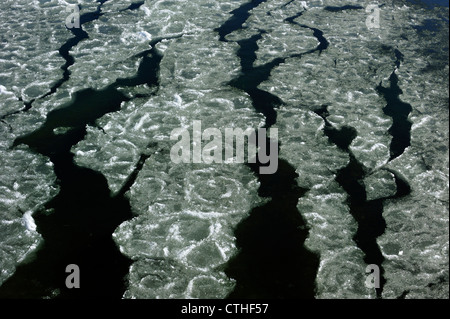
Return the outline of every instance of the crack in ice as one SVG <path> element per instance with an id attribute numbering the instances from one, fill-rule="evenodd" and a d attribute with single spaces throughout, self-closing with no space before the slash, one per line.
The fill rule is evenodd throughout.
<path id="1" fill-rule="evenodd" d="M 383 109 L 384 114 L 391 117 L 393 121 L 392 125 L 389 129 L 392 139 L 390 147 L 390 157 L 389 161 L 391 161 L 403 154 L 406 148 L 410 146 L 411 142 L 411 132 L 412 122 L 407 118 L 412 111 L 412 107 L 411 105 L 400 100 L 399 96 L 403 93 L 398 84 L 399 79 L 395 71 L 399 68 L 404 57 L 402 53 L 396 48 L 394 52 L 396 59 L 395 63 L 396 69 L 391 74 L 389 78 L 390 86 L 386 88 L 379 84 L 376 89 L 383 96 L 387 103 L 387 104 Z"/>
<path id="2" fill-rule="evenodd" d="M 229 297 L 234 298 L 245 296 L 268 298 L 299 298 L 314 298 L 315 279 L 319 264 L 319 257 L 304 246 L 304 242 L 308 235 L 306 223 L 297 208 L 298 199 L 308 190 L 299 188 L 296 181 L 298 176 L 291 164 L 284 160 L 279 160 L 278 172 L 269 176 L 258 174 L 259 163 L 249 165 L 258 177 L 260 183 L 259 196 L 271 198 L 268 203 L 252 210 L 249 217 L 239 223 L 235 231 L 240 252 L 229 261 L 226 271 L 228 276 L 237 280 L 236 287 Z M 236 53 L 240 61 L 241 74 L 227 84 L 245 92 L 250 96 L 254 109 L 265 116 L 265 127 L 269 128 L 276 123 L 277 112 L 274 110 L 284 103 L 279 97 L 257 87 L 269 78 L 273 69 L 283 63 L 289 58 L 298 58 L 303 55 L 319 51 L 318 55 L 330 45 L 320 30 L 299 24 L 292 21 L 302 13 L 285 21 L 312 30 L 319 43 L 318 47 L 304 53 L 275 58 L 266 64 L 255 67 L 257 43 L 267 31 L 261 30 L 250 38 L 238 41 L 239 48 Z M 256 2 L 251 2 L 232 12 L 239 17 L 239 9 L 245 13 L 240 20 L 232 18 L 215 30 L 219 32 L 221 42 L 230 42 L 224 37 L 238 29 L 248 17 L 248 11 Z M 267 144 L 273 142 L 268 139 Z"/>
<path id="3" fill-rule="evenodd" d="M 36 257 L 32 262 L 19 265 L 15 273 L 0 288 L 0 296 L 19 298 L 30 296 L 37 298 L 54 295 L 54 291 L 59 291 L 57 298 L 76 297 L 79 291 L 65 289 L 59 269 L 65 269 L 66 265 L 74 263 L 84 270 L 85 285 L 83 291 L 84 296 L 98 297 L 102 296 L 121 297 L 126 289 L 124 280 L 132 261 L 122 254 L 110 236 L 119 224 L 134 217 L 128 199 L 123 195 L 132 186 L 145 162 L 151 155 L 148 150 L 141 155 L 134 169 L 118 193 L 112 196 L 105 177 L 101 173 L 79 166 L 74 162 L 71 148 L 84 138 L 87 132 L 86 125 L 96 125 L 95 121 L 107 113 L 119 111 L 122 103 L 138 97 L 127 97 L 117 89 L 121 86 L 134 86 L 146 83 L 150 88 L 159 86 L 159 66 L 163 56 L 154 48 L 160 41 L 181 37 L 181 35 L 157 38 L 150 42 L 151 48 L 135 56 L 142 58 L 136 75 L 130 78 L 117 80 L 103 90 L 86 89 L 76 92 L 72 101 L 67 105 L 49 112 L 43 125 L 32 133 L 17 138 L 14 142 L 13 147 L 23 144 L 27 145 L 33 150 L 49 158 L 53 162 L 60 189 L 58 195 L 45 204 L 43 210 L 34 213 L 37 229 L 44 239 L 44 245 L 36 252 Z M 68 128 L 58 133 L 59 128 Z M 156 146 L 149 143 L 148 148 Z"/>
<path id="4" fill-rule="evenodd" d="M 367 194 L 363 182 L 364 179 L 369 173 L 366 167 L 358 161 L 354 154 L 349 148 L 350 144 L 357 135 L 356 131 L 353 127 L 345 126 L 339 130 L 334 127 L 328 120 L 329 113 L 326 104 L 314 112 L 324 119 L 325 125 L 323 129 L 325 135 L 329 138 L 330 142 L 334 144 L 344 151 L 348 153 L 350 160 L 348 165 L 337 172 L 335 179 L 339 184 L 348 194 L 348 203 L 351 214 L 358 224 L 358 228 L 353 238 L 358 247 L 365 253 L 364 261 L 368 264 L 376 264 L 380 269 L 380 287 L 375 289 L 378 298 L 382 298 L 382 292 L 386 281 L 383 275 L 384 271 L 382 266 L 384 258 L 376 239 L 385 232 L 386 227 L 386 223 L 383 217 L 383 202 L 386 200 L 400 198 L 408 195 L 411 191 L 410 187 L 406 180 L 401 177 L 399 173 L 391 169 L 381 168 L 388 171 L 394 175 L 396 187 L 396 192 L 394 195 L 372 200 L 367 200 Z"/>

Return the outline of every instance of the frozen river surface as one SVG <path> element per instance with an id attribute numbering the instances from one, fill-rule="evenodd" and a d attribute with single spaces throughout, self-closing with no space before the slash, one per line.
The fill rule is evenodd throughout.
<path id="1" fill-rule="evenodd" d="M 83 298 L 87 297 L 140 298 L 449 298 L 449 176 L 448 1 L 228 0 L 133 1 L 117 0 L 1 0 L 0 13 L 0 298 Z M 190 161 L 175 163 L 171 156 L 173 130 L 180 129 L 192 133 L 194 121 L 223 134 L 228 129 L 277 129 L 278 159 L 275 174 L 261 174 L 262 164 L 227 160 L 210 163 Z M 65 283 L 69 263 L 80 266 L 82 289 L 68 289 Z M 367 283 L 369 264 L 379 269 L 379 287 Z M 76 22 L 77 11 L 79 7 L 79 27 L 66 28 L 67 21 Z"/>

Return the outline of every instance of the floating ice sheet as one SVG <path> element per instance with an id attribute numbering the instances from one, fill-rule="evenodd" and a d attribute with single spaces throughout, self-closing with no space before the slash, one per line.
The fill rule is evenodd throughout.
<path id="1" fill-rule="evenodd" d="M 383 170 L 379 170 L 364 179 L 364 184 L 366 188 L 367 198 L 368 201 L 377 199 L 390 197 L 396 195 L 397 188 L 395 183 L 395 179 L 393 174 L 387 171 Z"/>
<path id="2" fill-rule="evenodd" d="M 263 123 L 262 116 L 255 113 L 249 99 L 244 93 L 222 86 L 236 74 L 238 65 L 233 50 L 236 46 L 217 42 L 210 32 L 196 36 L 189 36 L 167 43 L 161 65 L 160 88 L 156 96 L 124 103 L 120 112 L 108 114 L 96 122 L 99 128 L 88 127 L 88 136 L 74 148 L 77 163 L 98 170 L 105 175 L 113 192 L 119 191 L 142 153 L 150 154 L 129 193 L 130 202 L 135 213 L 139 216 L 121 225 L 114 234 L 114 238 L 123 253 L 136 260 L 131 269 L 129 288 L 125 294 L 126 298 L 202 297 L 223 298 L 229 293 L 234 283 L 217 267 L 224 265 L 235 252 L 233 228 L 258 202 L 257 192 L 258 184 L 250 169 L 240 164 L 173 164 L 170 158 L 170 149 L 177 142 L 169 140 L 172 130 L 180 127 L 192 132 L 193 120 L 201 120 L 202 129 L 216 128 L 224 133 L 226 128 L 258 129 Z M 161 273 L 158 278 L 165 278 L 161 286 L 146 286 L 141 284 L 143 272 Z M 207 49 L 200 48 L 193 54 L 188 53 L 201 41 L 210 41 Z M 174 273 L 168 264 L 176 265 L 180 272 Z M 142 260 L 161 260 L 147 264 Z"/>
<path id="3" fill-rule="evenodd" d="M 0 145 L 0 164 L 1 168 L 0 176 L 0 284 L 13 274 L 17 265 L 30 255 L 43 240 L 37 231 L 32 214 L 57 193 L 57 189 L 54 185 L 55 178 L 51 162 L 43 157 L 33 154 L 25 148 L 10 150 L 8 144 L 14 136 L 8 132 L 8 128 L 1 122 L 0 131 L 1 140 Z"/>
<path id="4" fill-rule="evenodd" d="M 343 189 L 334 181 L 337 171 L 347 165 L 349 160 L 348 154 L 340 150 L 329 142 L 323 132 L 323 119 L 311 111 L 285 107 L 279 111 L 276 126 L 284 134 L 280 134 L 280 156 L 296 167 L 298 185 L 310 190 L 300 198 L 297 206 L 299 211 L 305 218 L 310 229 L 308 238 L 305 243 L 306 247 L 319 254 L 321 260 L 316 280 L 317 289 L 316 298 L 332 298 L 339 295 L 343 298 L 370 298 L 371 292 L 364 287 L 365 264 L 362 259 L 363 253 L 356 245 L 352 238 L 356 232 L 357 226 L 350 214 L 346 204 L 347 195 Z"/>
<path id="5" fill-rule="evenodd" d="M 114 238 L 123 253 L 138 261 L 132 268 L 130 286 L 124 297 L 142 298 L 149 294 L 159 298 L 172 295 L 178 298 L 188 298 L 192 296 L 208 296 L 208 298 L 223 298 L 228 294 L 233 285 L 232 281 L 224 276 L 220 269 L 235 252 L 233 229 L 236 225 L 258 201 L 255 195 L 258 185 L 248 169 L 225 164 L 205 167 L 201 164 L 184 165 L 171 163 L 167 152 L 155 155 L 147 161 L 136 182 L 130 190 L 130 198 L 132 206 L 139 216 L 121 225 L 114 234 Z M 162 271 L 167 276 L 165 289 L 150 286 L 145 289 L 132 278 L 142 272 Z M 142 262 L 143 259 L 158 259 L 163 266 L 169 263 L 175 263 L 185 276 L 180 281 L 171 269 Z M 205 282 L 211 282 L 212 286 L 206 285 Z M 193 294 L 192 290 L 198 291 Z"/>
<path id="6" fill-rule="evenodd" d="M 14 93 L 16 97 L 28 101 L 46 93 L 52 85 L 62 74 L 60 68 L 64 63 L 64 59 L 58 54 L 58 50 L 70 32 L 64 27 L 65 13 L 65 5 L 55 0 L 43 2 L 37 1 L 6 1 L 0 3 L 0 15 L 2 34 L 2 48 L 0 52 L 0 83 L 9 91 Z M 6 111 L 2 107 L 0 111 L 2 116 Z"/>

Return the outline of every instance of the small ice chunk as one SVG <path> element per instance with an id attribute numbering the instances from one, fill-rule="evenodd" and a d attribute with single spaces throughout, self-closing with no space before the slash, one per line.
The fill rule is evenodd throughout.
<path id="1" fill-rule="evenodd" d="M 388 171 L 384 170 L 379 170 L 364 179 L 364 183 L 366 190 L 367 196 L 367 200 L 372 200 L 389 197 L 395 195 L 396 191 L 396 185 L 394 175 Z"/>
<path id="2" fill-rule="evenodd" d="M 151 34 L 145 31 L 140 31 L 138 34 L 144 39 L 150 41 L 152 38 Z"/>
<path id="3" fill-rule="evenodd" d="M 53 133 L 56 135 L 63 135 L 72 129 L 71 127 L 58 127 L 53 130 Z"/>
<path id="4" fill-rule="evenodd" d="M 23 215 L 23 219 L 25 223 L 26 228 L 31 231 L 36 231 L 36 229 L 37 227 L 33 218 L 31 215 L 32 215 L 32 211 L 29 210 Z"/>

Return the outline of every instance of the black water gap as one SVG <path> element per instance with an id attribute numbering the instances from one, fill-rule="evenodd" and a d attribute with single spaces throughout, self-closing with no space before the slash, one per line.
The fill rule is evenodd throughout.
<path id="1" fill-rule="evenodd" d="M 239 48 L 236 53 L 241 62 L 241 74 L 236 78 L 232 80 L 228 83 L 230 86 L 243 91 L 249 95 L 252 101 L 252 104 L 256 111 L 264 115 L 266 120 L 265 127 L 268 128 L 276 123 L 276 113 L 275 109 L 282 105 L 283 101 L 278 97 L 266 91 L 259 89 L 258 86 L 269 78 L 272 71 L 275 67 L 285 62 L 286 58 L 277 58 L 265 64 L 255 67 L 254 63 L 256 59 L 256 52 L 258 49 L 257 40 L 258 42 L 266 31 L 264 30 L 260 30 L 257 34 L 249 38 L 237 42 L 239 46 Z"/>
<path id="2" fill-rule="evenodd" d="M 273 174 L 260 174 L 261 163 L 258 156 L 255 164 L 248 164 L 260 182 L 259 195 L 270 199 L 267 203 L 252 210 L 247 217 L 238 224 L 235 230 L 236 242 L 238 253 L 231 258 L 225 268 L 225 273 L 236 281 L 235 289 L 227 297 L 232 299 L 249 298 L 285 299 L 290 298 L 315 298 L 315 280 L 320 261 L 318 256 L 304 247 L 304 242 L 309 232 L 305 221 L 297 208 L 298 199 L 308 190 L 299 188 L 296 180 L 298 176 L 294 168 L 286 160 L 278 159 L 278 170 Z M 268 79 L 273 69 L 283 63 L 288 57 L 277 58 L 263 65 L 255 67 L 257 43 L 266 31 L 260 30 L 254 36 L 237 42 L 240 48 L 236 52 L 241 64 L 241 74 L 227 84 L 250 95 L 254 109 L 265 116 L 266 122 L 264 127 L 269 128 L 276 123 L 276 108 L 283 104 L 282 99 L 257 87 Z M 249 11 L 264 1 L 252 1 L 233 11 L 234 16 L 217 29 L 221 41 L 227 42 L 225 36 L 240 28 L 249 16 Z M 267 138 L 267 145 L 274 142 Z M 300 57 L 300 53 L 289 57 Z"/>
<path id="3" fill-rule="evenodd" d="M 289 5 L 295 1 L 296 0 L 291 0 L 285 3 L 281 6 L 280 5 L 280 9 L 287 7 Z"/>
<path id="4" fill-rule="evenodd" d="M 137 75 L 129 79 L 120 79 L 103 90 L 86 89 L 75 93 L 72 101 L 67 105 L 49 112 L 43 125 L 34 132 L 16 139 L 13 148 L 25 143 L 34 151 L 48 157 L 54 165 L 54 170 L 60 190 L 57 196 L 48 202 L 43 209 L 33 214 L 37 227 L 44 240 L 33 256 L 18 266 L 16 272 L 0 286 L 0 298 L 121 298 L 125 290 L 131 260 L 121 254 L 111 237 L 114 230 L 123 222 L 133 217 L 129 202 L 124 194 L 132 185 L 149 154 L 142 154 L 132 174 L 124 181 L 124 185 L 117 195 L 112 196 L 105 177 L 98 172 L 76 165 L 70 148 L 86 137 L 86 124 L 95 125 L 96 120 L 107 113 L 119 111 L 122 103 L 131 99 L 117 90 L 117 86 L 146 84 L 150 86 L 158 86 L 159 63 L 162 56 L 153 48 L 137 56 L 143 56 Z M 68 275 L 65 271 L 68 264 L 77 264 L 80 269 L 80 289 L 68 289 L 65 284 L 65 280 Z M 57 128 L 65 128 L 64 132 L 59 134 Z M 150 42 L 153 46 L 162 39 Z"/>
<path id="5" fill-rule="evenodd" d="M 125 96 L 112 89 L 97 91 L 88 89 L 76 93 L 73 102 L 67 106 L 50 112 L 44 125 L 34 132 L 15 141 L 15 145 L 26 144 L 33 150 L 50 158 L 53 164 L 60 190 L 57 196 L 45 205 L 45 209 L 32 214 L 37 226 L 37 230 L 42 236 L 44 241 L 32 260 L 18 266 L 16 272 L 0 288 L 0 298 L 43 298 L 47 297 L 66 298 L 120 298 L 125 290 L 125 277 L 131 262 L 121 254 L 112 239 L 111 234 L 119 224 L 133 217 L 127 198 L 122 197 L 112 198 L 105 178 L 100 173 L 75 165 L 70 148 L 83 139 L 86 133 L 86 124 L 92 123 L 103 114 L 119 110 L 121 102 L 127 100 Z M 80 266 L 80 289 L 68 289 L 65 285 L 65 267 L 71 263 Z M 53 130 L 59 127 L 72 127 L 66 134 L 55 134 Z"/>
<path id="6" fill-rule="evenodd" d="M 319 56 L 325 50 L 329 47 L 329 43 L 327 39 L 323 36 L 323 31 L 319 30 L 319 29 L 302 24 L 296 22 L 295 19 L 299 18 L 304 12 L 305 11 L 302 11 L 291 17 L 286 18 L 284 21 L 310 30 L 313 31 L 313 36 L 319 41 L 319 45 L 314 49 L 308 51 L 303 54 L 310 54 L 317 51 L 319 52 Z"/>
<path id="7" fill-rule="evenodd" d="M 233 32 L 242 28 L 245 21 L 249 18 L 251 10 L 257 7 L 268 0 L 251 0 L 251 1 L 242 5 L 236 9 L 230 12 L 233 15 L 218 28 L 214 29 L 214 31 L 218 32 L 220 41 L 226 41 L 225 36 Z"/>
<path id="8" fill-rule="evenodd" d="M 396 172 L 390 171 L 394 176 L 397 190 L 395 195 L 374 200 L 367 200 L 367 195 L 363 181 L 369 171 L 358 161 L 349 148 L 350 144 L 357 135 L 356 130 L 351 127 L 345 126 L 339 130 L 333 127 L 327 119 L 329 115 L 326 104 L 321 107 L 321 108 L 315 111 L 318 115 L 322 117 L 325 123 L 324 130 L 324 134 L 328 137 L 330 142 L 349 154 L 350 160 L 348 165 L 337 172 L 336 180 L 339 184 L 348 194 L 347 202 L 349 207 L 350 213 L 359 226 L 353 238 L 358 247 L 365 253 L 364 260 L 365 264 L 374 264 L 380 267 L 380 288 L 376 289 L 377 298 L 381 298 L 383 289 L 386 282 L 382 265 L 384 258 L 378 245 L 376 239 L 384 233 L 386 228 L 386 223 L 383 217 L 383 202 L 387 199 L 396 199 L 410 194 L 410 186 L 404 179 L 398 176 Z"/>
<path id="9" fill-rule="evenodd" d="M 145 4 L 145 1 L 140 1 L 138 2 L 130 4 L 130 5 L 126 8 L 122 10 L 121 11 L 121 12 L 125 11 L 130 10 L 130 11 L 137 10 L 143 5 Z"/>
<path id="10" fill-rule="evenodd" d="M 277 114 L 275 109 L 280 107 L 284 103 L 279 97 L 266 91 L 259 89 L 258 86 L 269 78 L 273 69 L 283 63 L 289 58 L 299 58 L 306 54 L 311 54 L 317 51 L 321 54 L 323 50 L 328 49 L 329 43 L 321 30 L 297 23 L 293 20 L 300 16 L 303 12 L 285 20 L 285 21 L 313 31 L 313 35 L 318 39 L 319 44 L 316 48 L 303 53 L 293 54 L 286 57 L 278 57 L 269 62 L 255 67 L 254 63 L 256 60 L 256 52 L 259 48 L 257 43 L 267 31 L 258 29 L 258 33 L 247 39 L 237 41 L 239 48 L 236 54 L 240 60 L 241 72 L 239 76 L 228 83 L 231 86 L 247 93 L 250 97 L 255 110 L 264 115 L 266 119 L 265 127 L 268 128 L 276 123 Z M 249 3 L 233 11 L 238 16 L 245 16 L 244 23 L 248 16 L 248 8 Z M 238 25 L 224 27 L 228 22 L 215 30 L 227 34 L 228 34 L 238 29 Z M 219 41 L 228 42 L 223 36 Z"/>
<path id="11" fill-rule="evenodd" d="M 390 85 L 388 89 L 379 84 L 376 88 L 379 94 L 383 96 L 387 103 L 387 104 L 383 109 L 384 114 L 392 118 L 393 122 L 389 130 L 389 132 L 392 137 L 390 148 L 390 160 L 392 160 L 403 154 L 406 148 L 410 146 L 411 140 L 411 130 L 412 124 L 408 117 L 412 110 L 412 106 L 409 104 L 401 101 L 399 97 L 403 92 L 398 84 L 399 79 L 394 69 L 389 78 Z M 395 66 L 399 68 L 404 57 L 402 53 L 395 48 L 394 52 L 396 59 Z"/>
<path id="12" fill-rule="evenodd" d="M 364 7 L 357 5 L 346 5 L 342 6 L 328 6 L 324 7 L 325 12 L 326 11 L 333 12 L 339 12 L 347 10 L 359 10 L 364 9 Z"/>
<path id="13" fill-rule="evenodd" d="M 273 174 L 263 175 L 259 173 L 260 164 L 248 164 L 260 181 L 259 196 L 269 198 L 269 202 L 264 205 L 254 208 L 247 217 L 238 224 L 234 232 L 238 249 L 238 253 L 230 259 L 224 272 L 230 277 L 236 280 L 236 286 L 227 298 L 234 299 L 313 299 L 315 295 L 315 280 L 320 261 L 318 256 L 304 247 L 304 243 L 309 233 L 306 222 L 298 210 L 297 205 L 299 198 L 304 195 L 307 190 L 299 187 L 296 180 L 298 176 L 293 167 L 281 158 L 278 163 L 278 170 Z"/>

